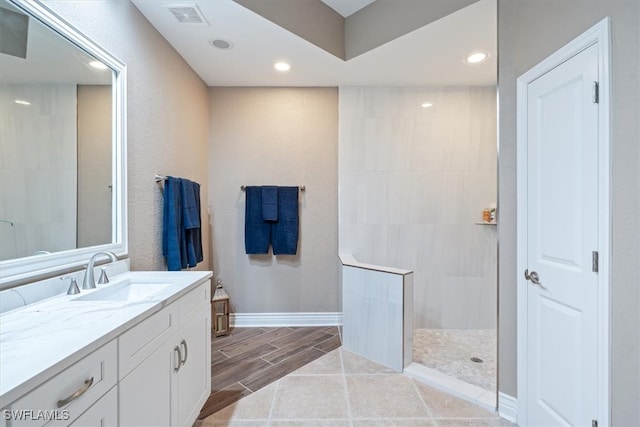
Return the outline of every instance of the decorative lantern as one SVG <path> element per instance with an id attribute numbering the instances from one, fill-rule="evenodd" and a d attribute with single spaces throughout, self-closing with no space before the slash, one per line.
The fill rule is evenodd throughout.
<path id="1" fill-rule="evenodd" d="M 223 288 L 221 280 L 217 280 L 217 284 L 212 301 L 212 316 L 213 330 L 216 337 L 229 334 L 229 296 Z"/>

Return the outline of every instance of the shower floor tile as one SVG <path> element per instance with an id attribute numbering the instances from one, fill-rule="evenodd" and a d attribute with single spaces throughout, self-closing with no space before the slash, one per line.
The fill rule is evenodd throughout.
<path id="1" fill-rule="evenodd" d="M 413 361 L 448 375 L 490 391 L 496 391 L 496 356 L 497 342 L 495 329 L 460 330 L 446 329 L 415 329 L 413 340 Z M 478 358 L 483 361 L 480 363 L 472 361 L 471 358 Z"/>

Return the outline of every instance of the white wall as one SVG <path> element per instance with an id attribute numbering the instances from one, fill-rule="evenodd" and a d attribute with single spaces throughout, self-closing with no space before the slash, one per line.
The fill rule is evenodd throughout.
<path id="1" fill-rule="evenodd" d="M 337 141 L 338 134 L 337 88 L 210 88 L 210 166 L 209 193 L 212 227 L 213 267 L 216 277 L 220 278 L 231 297 L 232 310 L 237 313 L 266 313 L 339 312 L 339 262 L 337 254 Z M 299 243 L 297 255 L 246 255 L 244 245 L 245 193 L 240 190 L 241 185 L 275 185 L 292 186 L 305 184 L 307 191 L 299 193 Z"/>
<path id="2" fill-rule="evenodd" d="M 352 253 L 362 262 L 414 270 L 414 327 L 421 328 L 494 328 L 496 324 L 496 227 L 475 225 L 482 217 L 482 208 L 496 201 L 496 87 L 430 88 L 340 87 L 339 194 L 340 252 Z M 425 100 L 434 104 L 431 108 L 420 108 Z"/>
<path id="3" fill-rule="evenodd" d="M 58 251 L 76 248 L 76 185 L 77 181 L 76 114 L 76 84 L 1 84 L 0 89 L 0 187 L 0 219 L 13 222 L 13 226 L 0 221 L 0 260 L 34 255 L 38 251 Z M 28 101 L 30 106 L 13 103 L 17 99 Z"/>

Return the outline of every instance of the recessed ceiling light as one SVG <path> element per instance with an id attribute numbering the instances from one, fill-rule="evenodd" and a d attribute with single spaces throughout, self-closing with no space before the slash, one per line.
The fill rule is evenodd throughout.
<path id="1" fill-rule="evenodd" d="M 285 72 L 290 70 L 290 66 L 288 63 L 284 62 L 278 62 L 274 64 L 274 68 L 279 71 Z"/>
<path id="2" fill-rule="evenodd" d="M 425 102 L 421 104 L 421 107 L 424 108 L 429 108 L 433 106 L 433 104 L 429 102 Z"/>
<path id="3" fill-rule="evenodd" d="M 220 38 L 210 39 L 210 43 L 212 46 L 222 50 L 226 50 L 231 48 L 234 46 L 233 45 L 230 41 L 223 39 Z"/>
<path id="4" fill-rule="evenodd" d="M 19 99 L 14 100 L 15 105 L 16 104 L 23 105 L 27 106 L 32 104 L 31 103 L 25 100 Z"/>
<path id="5" fill-rule="evenodd" d="M 101 70 L 106 70 L 108 67 L 106 65 L 99 61 L 92 61 L 88 64 L 94 68 Z"/>
<path id="6" fill-rule="evenodd" d="M 469 63 L 474 64 L 482 62 L 486 60 L 489 56 L 490 55 L 486 52 L 476 52 L 471 54 L 466 58 L 466 62 Z"/>

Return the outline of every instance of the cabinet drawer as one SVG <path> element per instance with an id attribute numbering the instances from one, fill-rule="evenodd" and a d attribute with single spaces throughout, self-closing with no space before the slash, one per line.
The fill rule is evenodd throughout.
<path id="1" fill-rule="evenodd" d="M 11 404 L 7 409 L 12 412 L 2 415 L 11 418 L 6 422 L 7 427 L 22 426 L 41 426 L 52 420 L 65 421 L 69 424 L 87 409 L 117 383 L 117 345 L 115 339 L 60 373 Z"/>
<path id="2" fill-rule="evenodd" d="M 205 302 L 210 305 L 210 281 L 206 281 L 184 296 L 178 301 L 179 306 L 180 324 L 182 324 L 192 312 L 198 308 L 201 303 Z"/>
<path id="3" fill-rule="evenodd" d="M 71 420 L 54 420 L 46 424 L 45 427 L 116 427 L 118 411 L 117 402 L 117 387 L 113 387 L 86 411 L 75 419 Z"/>
<path id="4" fill-rule="evenodd" d="M 87 427 L 91 426 L 110 427 L 116 427 L 118 410 L 117 403 L 117 388 L 114 387 L 104 396 L 77 419 L 72 422 L 68 427 Z M 48 425 L 45 427 L 57 427 L 57 425 Z"/>
<path id="5" fill-rule="evenodd" d="M 177 304 L 173 303 L 138 324 L 124 333 L 118 338 L 119 342 L 119 373 L 118 378 L 122 379 L 132 370 L 164 343 L 177 329 Z"/>

